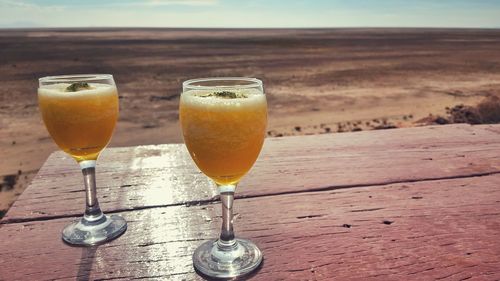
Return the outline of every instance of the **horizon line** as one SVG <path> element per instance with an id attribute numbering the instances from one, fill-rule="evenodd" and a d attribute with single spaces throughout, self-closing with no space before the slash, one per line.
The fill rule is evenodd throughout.
<path id="1" fill-rule="evenodd" d="M 201 29 L 212 30 L 216 29 L 223 30 L 249 30 L 256 29 L 258 30 L 263 29 L 286 30 L 329 29 L 468 29 L 472 30 L 493 29 L 500 29 L 500 27 L 427 27 L 418 26 L 412 27 L 381 26 L 359 26 L 337 27 L 159 27 L 155 26 L 147 27 L 148 26 L 140 27 L 114 26 L 82 26 L 80 27 L 0 27 L 0 30 L 60 30 L 93 29 L 182 29 L 186 30 L 191 29 Z"/>

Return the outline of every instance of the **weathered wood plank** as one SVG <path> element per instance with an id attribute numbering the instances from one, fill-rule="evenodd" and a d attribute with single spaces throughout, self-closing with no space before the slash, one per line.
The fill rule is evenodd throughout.
<path id="1" fill-rule="evenodd" d="M 235 206 L 238 215 L 235 223 L 237 234 L 254 240 L 265 252 L 265 264 L 252 280 L 461 280 L 498 280 L 500 276 L 500 189 L 500 174 L 488 176 L 397 184 L 336 190 L 268 196 L 257 198 L 237 199 Z M 175 206 L 122 212 L 129 222 L 129 228 L 124 236 L 110 243 L 94 248 L 77 248 L 64 245 L 60 238 L 60 229 L 68 222 L 69 218 L 19 223 L 5 224 L 0 227 L 0 280 L 72 280 L 76 277 L 93 280 L 104 278 L 130 280 L 134 278 L 145 278 L 175 280 L 200 280 L 192 270 L 191 253 L 201 241 L 216 235 L 219 227 L 219 204 L 206 204 L 197 206 Z M 383 221 L 393 222 L 386 225 Z"/>
<path id="2" fill-rule="evenodd" d="M 471 126 L 467 125 L 442 126 L 339 134 L 278 138 L 268 139 L 260 158 L 250 173 L 242 182 L 237 196 L 246 197 L 304 191 L 333 187 L 345 187 L 457 177 L 500 172 L 500 125 Z M 107 149 L 98 163 L 98 180 L 100 201 L 105 212 L 212 200 L 217 194 L 216 189 L 194 165 L 182 144 Z M 84 201 L 81 175 L 77 165 L 67 156 L 59 152 L 52 154 L 30 186 L 9 211 L 3 222 L 58 216 L 76 216 L 82 212 Z"/>

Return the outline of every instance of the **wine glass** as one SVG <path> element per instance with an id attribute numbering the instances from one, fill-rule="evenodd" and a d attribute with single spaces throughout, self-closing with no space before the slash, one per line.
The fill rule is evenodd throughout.
<path id="1" fill-rule="evenodd" d="M 114 239 L 124 233 L 127 227 L 127 223 L 122 217 L 115 215 L 108 216 L 103 214 L 99 206 L 96 194 L 95 168 L 97 159 L 100 153 L 106 146 L 110 140 L 118 117 L 119 107 L 117 90 L 112 75 L 104 74 L 90 74 L 88 75 L 71 75 L 43 77 L 39 79 L 38 98 L 40 110 L 46 127 L 56 144 L 65 152 L 74 158 L 80 165 L 84 178 L 86 201 L 86 208 L 82 218 L 66 226 L 62 232 L 62 239 L 69 244 L 85 246 L 100 244 Z"/>
<path id="2" fill-rule="evenodd" d="M 192 158 L 200 170 L 215 182 L 218 187 L 222 204 L 222 228 L 219 239 L 205 242 L 196 249 L 193 255 L 193 264 L 198 271 L 210 277 L 227 278 L 242 276 L 256 269 L 262 261 L 263 257 L 258 247 L 251 241 L 239 238 L 235 238 L 233 230 L 233 214 L 232 210 L 235 189 L 239 181 L 251 168 L 259 155 L 265 136 L 267 121 L 267 102 L 264 94 L 262 81 L 254 78 L 246 78 L 231 77 L 227 78 L 205 78 L 189 80 L 183 83 L 183 92 L 180 99 L 180 118 L 184 140 Z"/>

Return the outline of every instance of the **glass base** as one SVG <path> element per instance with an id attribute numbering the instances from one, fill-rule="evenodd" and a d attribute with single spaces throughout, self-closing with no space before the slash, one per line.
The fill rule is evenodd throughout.
<path id="1" fill-rule="evenodd" d="M 248 240 L 236 238 L 234 244 L 221 247 L 218 242 L 218 240 L 205 242 L 196 249 L 193 255 L 193 264 L 196 269 L 203 274 L 210 277 L 221 278 L 230 278 L 243 276 L 257 269 L 263 260 L 263 256 L 260 250 L 255 244 Z"/>
<path id="2" fill-rule="evenodd" d="M 85 217 L 66 226 L 62 232 L 62 238 L 67 244 L 82 246 L 89 246 L 101 244 L 114 239 L 118 237 L 126 231 L 127 227 L 127 223 L 121 216 L 115 215 L 108 216 L 103 214 L 102 217 L 94 221 L 88 221 Z"/>

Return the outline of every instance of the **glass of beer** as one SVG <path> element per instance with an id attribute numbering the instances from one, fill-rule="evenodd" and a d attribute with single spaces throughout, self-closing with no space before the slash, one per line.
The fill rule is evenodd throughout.
<path id="1" fill-rule="evenodd" d="M 97 159 L 100 153 L 106 146 L 110 140 L 118 118 L 119 106 L 117 89 L 112 76 L 107 74 L 73 75 L 43 77 L 39 79 L 38 97 L 39 107 L 46 127 L 56 144 L 79 163 L 84 177 L 86 200 L 86 208 L 82 218 L 65 227 L 62 232 L 62 239 L 69 244 L 86 246 L 100 244 L 113 239 L 125 232 L 127 224 L 123 218 L 117 215 L 105 216 L 99 206 L 96 194 L 95 168 Z"/>
<path id="2" fill-rule="evenodd" d="M 235 189 L 241 178 L 251 169 L 261 150 L 265 136 L 267 121 L 267 102 L 264 94 L 262 81 L 254 78 L 232 78 L 208 78 L 188 80 L 183 83 L 183 92 L 180 99 L 180 118 L 184 140 L 191 157 L 201 171 L 215 182 L 219 189 L 222 206 L 222 229 L 218 239 L 205 242 L 196 249 L 193 255 L 193 264 L 198 271 L 210 277 L 227 278 L 242 276 L 254 270 L 261 264 L 263 257 L 258 247 L 251 241 L 239 238 L 235 238 L 233 230 L 233 202 Z"/>

